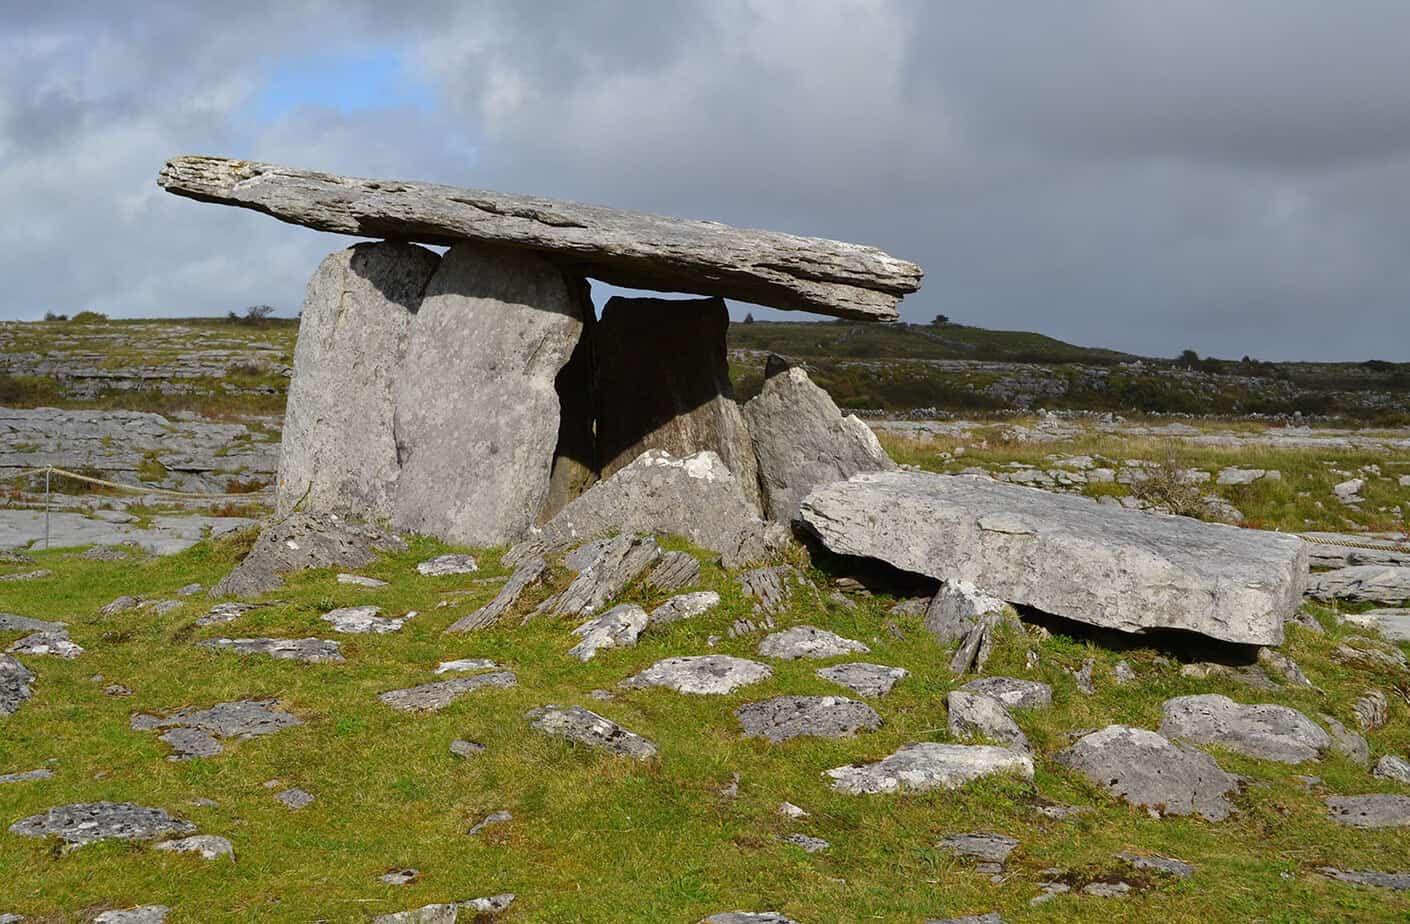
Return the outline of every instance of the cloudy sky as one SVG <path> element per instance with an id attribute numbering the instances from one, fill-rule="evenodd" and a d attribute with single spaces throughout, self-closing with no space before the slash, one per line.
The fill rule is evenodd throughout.
<path id="1" fill-rule="evenodd" d="M 0 319 L 93 308 L 118 316 L 209 314 L 266 302 L 292 315 L 316 261 L 343 241 L 248 212 L 195 203 L 159 192 L 153 180 L 166 157 L 186 153 L 218 154 L 359 175 L 417 179 L 546 195 L 874 244 L 925 267 L 925 287 L 900 305 L 905 319 L 924 322 L 938 313 L 981 326 L 1036 330 L 1076 342 L 1169 356 L 1186 348 L 1229 357 L 1410 360 L 1410 4 L 1401 0 L 1077 0 L 994 3 L 989 0 L 444 0 L 243 0 L 238 4 L 0 0 Z"/>

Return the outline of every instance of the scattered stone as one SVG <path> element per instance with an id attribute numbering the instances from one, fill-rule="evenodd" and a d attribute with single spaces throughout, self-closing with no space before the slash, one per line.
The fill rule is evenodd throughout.
<path id="1" fill-rule="evenodd" d="M 1089 807 L 1056 803 L 1035 806 L 1035 811 L 1047 818 L 1058 820 L 1063 820 L 1083 814 L 1089 811 Z"/>
<path id="2" fill-rule="evenodd" d="M 291 810 L 300 810 L 313 803 L 316 797 L 312 794 L 302 789 L 295 787 L 277 793 L 275 799 L 283 804 Z"/>
<path id="3" fill-rule="evenodd" d="M 718 791 L 720 796 L 724 798 L 731 799 L 737 798 L 739 793 L 739 784 L 741 780 L 741 775 L 737 772 L 733 772 L 729 783 Z"/>
<path id="4" fill-rule="evenodd" d="M 819 669 L 814 672 L 821 678 L 844 686 L 861 696 L 872 697 L 881 697 L 887 695 L 897 682 L 909 676 L 909 672 L 902 668 L 888 666 L 864 662 L 852 662 Z"/>
<path id="5" fill-rule="evenodd" d="M 927 919 L 924 924 L 1005 924 L 1002 918 L 996 911 L 984 914 L 940 919 Z"/>
<path id="6" fill-rule="evenodd" d="M 0 656 L 0 715 L 13 715 L 23 703 L 31 698 L 33 694 L 32 684 L 36 677 L 21 662 L 6 653 Z"/>
<path id="7" fill-rule="evenodd" d="M 205 640 L 197 643 L 202 647 L 235 652 L 242 655 L 259 654 L 282 660 L 294 660 L 306 663 L 341 663 L 345 661 L 338 641 L 313 638 L 290 639 L 257 638 L 241 639 L 218 638 Z"/>
<path id="8" fill-rule="evenodd" d="M 1396 672 L 1410 672 L 1410 663 L 1399 649 L 1390 644 L 1361 636 L 1349 636 L 1342 639 L 1332 653 L 1332 657 L 1340 662 L 1363 668 L 1387 669 Z"/>
<path id="9" fill-rule="evenodd" d="M 1338 600 L 1355 603 L 1369 602 L 1390 606 L 1403 606 L 1410 603 L 1410 566 L 1359 565 L 1314 574 L 1308 579 L 1307 595 L 1320 600 Z"/>
<path id="10" fill-rule="evenodd" d="M 296 716 L 275 708 L 276 700 L 221 702 L 206 710 L 182 709 L 164 717 L 141 714 L 132 716 L 131 725 L 134 730 L 172 729 L 161 738 L 172 745 L 179 752 L 170 759 L 177 760 L 193 757 L 213 756 L 223 750 L 214 737 L 244 740 L 270 734 L 302 723 Z"/>
<path id="11" fill-rule="evenodd" d="M 562 591 L 548 598 L 535 610 L 535 614 L 590 616 L 623 592 L 625 588 L 660 556 L 661 552 L 654 539 L 625 534 L 612 540 L 593 563 L 587 567 Z"/>
<path id="12" fill-rule="evenodd" d="M 895 472 L 863 474 L 816 490 L 801 504 L 801 519 L 834 553 L 878 558 L 898 568 L 940 579 L 969 581 L 1004 600 L 1082 622 L 1131 632 L 1177 627 L 1232 642 L 1275 645 L 1282 642 L 1284 621 L 1299 605 L 1307 568 L 1306 544 L 1299 538 L 1103 506 L 1085 498 L 1003 484 L 981 477 Z"/>
<path id="13" fill-rule="evenodd" d="M 959 857 L 979 861 L 978 872 L 993 874 L 1001 873 L 1009 855 L 1020 845 L 1017 839 L 1001 834 L 986 832 L 947 835 L 938 842 L 937 848 Z"/>
<path id="14" fill-rule="evenodd" d="M 7 574 L 0 575 L 0 582 L 24 582 L 38 580 L 52 576 L 52 571 L 45 569 L 39 569 L 27 572 Z"/>
<path id="15" fill-rule="evenodd" d="M 778 566 L 752 570 L 740 575 L 738 581 L 745 596 L 755 600 L 754 607 L 755 612 L 769 615 L 776 614 L 782 610 L 789 600 L 793 586 L 803 586 L 807 580 L 791 566 Z"/>
<path id="16" fill-rule="evenodd" d="M 377 589 L 389 586 L 388 582 L 373 578 L 355 574 L 345 573 L 340 573 L 336 575 L 337 583 L 345 585 L 358 586 L 371 589 Z"/>
<path id="17" fill-rule="evenodd" d="M 824 774 L 832 779 L 834 790 L 850 794 L 887 793 L 941 789 L 956 789 L 976 779 L 997 774 L 1013 774 L 1027 780 L 1032 780 L 1034 769 L 1032 758 L 1026 754 L 1008 749 L 984 745 L 959 745 L 924 742 L 904 746 L 883 760 L 870 764 L 856 764 L 830 769 Z"/>
<path id="18" fill-rule="evenodd" d="M 66 632 L 66 624 L 61 622 L 54 622 L 10 614 L 0 613 L 0 632 L 20 631 L 25 632 Z"/>
<path id="19" fill-rule="evenodd" d="M 1005 613 L 1008 604 L 998 598 L 982 592 L 971 583 L 960 581 L 942 581 L 936 593 L 929 603 L 925 612 L 924 625 L 943 644 L 967 638 L 986 617 Z"/>
<path id="20" fill-rule="evenodd" d="M 509 811 L 501 810 L 489 814 L 474 825 L 466 832 L 468 836 L 474 836 L 490 826 L 508 822 L 513 819 L 513 815 Z"/>
<path id="21" fill-rule="evenodd" d="M 134 693 L 131 688 L 119 683 L 107 684 L 103 689 L 104 694 L 113 697 L 125 697 L 130 696 Z"/>
<path id="22" fill-rule="evenodd" d="M 1367 795 L 1331 796 L 1326 799 L 1331 820 L 1345 826 L 1360 828 L 1410 827 L 1410 797 L 1398 795 L 1376 793 Z"/>
<path id="23" fill-rule="evenodd" d="M 735 911 L 714 914 L 702 920 L 699 924 L 797 924 L 799 923 L 781 914 L 773 912 L 748 912 Z"/>
<path id="24" fill-rule="evenodd" d="M 662 625 L 701 615 L 718 605 L 720 601 L 720 595 L 713 591 L 701 591 L 674 596 L 668 599 L 650 613 L 649 625 Z"/>
<path id="25" fill-rule="evenodd" d="M 1256 664 L 1232 666 L 1214 662 L 1194 662 L 1182 665 L 1179 672 L 1182 677 L 1201 680 L 1216 679 L 1225 679 L 1240 683 L 1255 689 L 1269 691 L 1276 691 L 1280 689 Z"/>
<path id="26" fill-rule="evenodd" d="M 1403 758 L 1393 755 L 1384 755 L 1377 762 L 1373 770 L 1373 777 L 1392 780 L 1405 784 L 1410 785 L 1410 763 Z"/>
<path id="27" fill-rule="evenodd" d="M 66 660 L 76 659 L 85 650 L 70 639 L 66 630 L 61 629 L 57 631 L 45 631 L 33 633 L 13 643 L 7 650 L 12 653 L 42 656 L 54 656 Z"/>
<path id="28" fill-rule="evenodd" d="M 387 634 L 400 631 L 407 619 L 414 617 L 415 610 L 399 618 L 382 617 L 380 607 L 370 605 L 339 608 L 323 614 L 322 620 L 331 624 L 334 631 L 345 634 Z"/>
<path id="29" fill-rule="evenodd" d="M 95 802 L 64 805 L 21 820 L 10 825 L 10 833 L 32 837 L 56 837 L 70 844 L 81 845 L 110 839 L 129 840 L 150 840 L 170 835 L 187 835 L 195 832 L 195 824 L 169 815 L 165 810 L 140 806 L 133 803 Z"/>
<path id="30" fill-rule="evenodd" d="M 163 924 L 171 910 L 168 906 L 150 905 L 121 910 L 113 910 L 100 913 L 93 920 L 94 924 Z"/>
<path id="31" fill-rule="evenodd" d="M 475 558 L 469 555 L 452 553 L 435 557 L 417 564 L 416 569 L 418 575 L 425 576 L 438 577 L 473 573 L 479 570 Z"/>
<path id="32" fill-rule="evenodd" d="M 53 778 L 54 774 L 52 770 L 41 768 L 33 770 L 0 775 L 0 785 Z"/>
<path id="33" fill-rule="evenodd" d="M 447 628 L 445 632 L 461 632 L 472 631 L 492 626 L 509 610 L 513 607 L 526 589 L 540 580 L 547 569 L 546 561 L 542 556 L 531 558 L 517 566 L 510 578 L 490 603 L 457 621 Z"/>
<path id="34" fill-rule="evenodd" d="M 830 846 L 829 842 L 821 838 L 798 833 L 780 836 L 780 840 L 798 847 L 808 854 L 818 853 L 827 850 Z"/>
<path id="35" fill-rule="evenodd" d="M 1082 889 L 1083 894 L 1095 897 L 1109 898 L 1114 897 L 1122 897 L 1130 893 L 1132 888 L 1129 884 L 1121 881 L 1113 882 L 1098 881 L 1086 884 Z"/>
<path id="36" fill-rule="evenodd" d="M 416 869 L 409 868 L 407 869 L 397 870 L 391 871 L 378 877 L 380 882 L 388 885 L 399 886 L 406 885 L 420 878 L 421 872 Z"/>
<path id="37" fill-rule="evenodd" d="M 994 676 L 974 679 L 964 684 L 961 689 L 990 696 L 997 700 L 1007 708 L 1044 708 L 1052 705 L 1052 690 L 1049 685 L 1037 681 L 1015 678 Z"/>
<path id="38" fill-rule="evenodd" d="M 454 924 L 461 920 L 461 912 L 465 912 L 465 924 L 478 920 L 480 916 L 499 914 L 508 908 L 516 897 L 512 892 L 454 903 L 430 904 L 414 910 L 381 915 L 373 919 L 373 924 Z"/>
<path id="39" fill-rule="evenodd" d="M 646 582 L 648 587 L 665 592 L 671 592 L 685 588 L 699 581 L 700 577 L 700 562 L 693 556 L 677 550 L 664 553 L 659 561 L 648 576 Z"/>
<path id="40" fill-rule="evenodd" d="M 1138 869 L 1151 870 L 1174 876 L 1178 878 L 1187 878 L 1193 875 L 1198 869 L 1194 865 L 1175 859 L 1153 855 L 1142 855 L 1130 853 L 1122 853 L 1117 855 L 1117 859 L 1121 860 Z"/>
<path id="41" fill-rule="evenodd" d="M 922 597 L 917 597 L 899 601 L 888 609 L 888 613 L 894 616 L 915 617 L 923 617 L 927 611 L 932 598 Z"/>
<path id="42" fill-rule="evenodd" d="M 1274 649 L 1265 647 L 1259 649 L 1258 656 L 1259 662 L 1270 668 L 1292 685 L 1311 688 L 1313 685 L 1294 660 L 1286 655 Z"/>
<path id="43" fill-rule="evenodd" d="M 791 818 L 798 819 L 809 817 L 810 814 L 798 806 L 790 802 L 785 801 L 781 803 L 778 809 L 778 814 Z"/>
<path id="44" fill-rule="evenodd" d="M 1118 685 L 1125 685 L 1137 681 L 1137 676 L 1127 661 L 1121 660 L 1116 663 L 1113 667 L 1113 680 Z"/>
<path id="45" fill-rule="evenodd" d="M 705 655 L 668 658 L 657 662 L 639 673 L 621 682 L 622 687 L 641 689 L 652 687 L 663 687 L 677 692 L 702 695 L 721 695 L 730 693 L 741 687 L 762 681 L 772 676 L 773 670 L 767 665 L 746 659 L 723 655 Z"/>
<path id="46" fill-rule="evenodd" d="M 400 712 L 439 711 L 458 699 L 482 689 L 514 687 L 517 683 L 517 677 L 513 671 L 496 671 L 385 692 L 379 695 L 378 700 Z"/>
<path id="47" fill-rule="evenodd" d="M 604 688 L 600 688 L 589 691 L 588 695 L 595 700 L 607 702 L 615 701 L 616 695 L 611 691 Z"/>
<path id="48" fill-rule="evenodd" d="M 1077 671 L 1067 670 L 1073 678 L 1079 691 L 1085 695 L 1091 696 L 1096 693 L 1093 681 L 1093 671 L 1095 663 L 1094 658 L 1088 658 L 1083 661 L 1082 667 Z"/>
<path id="49" fill-rule="evenodd" d="M 552 736 L 563 738 L 620 756 L 630 757 L 639 760 L 650 760 L 658 751 L 653 743 L 605 718 L 579 706 L 561 707 L 554 704 L 530 710 L 526 715 L 534 728 Z"/>
<path id="50" fill-rule="evenodd" d="M 736 712 L 746 736 L 764 738 L 773 743 L 780 743 L 801 736 L 832 738 L 848 737 L 864 730 L 875 730 L 881 726 L 881 717 L 867 705 L 847 698 L 826 696 L 780 696 L 770 700 L 742 705 Z"/>
<path id="51" fill-rule="evenodd" d="M 601 649 L 634 647 L 639 636 L 648 624 L 648 616 L 645 610 L 635 604 L 620 604 L 602 615 L 577 627 L 572 633 L 582 640 L 567 653 L 583 662 L 591 660 Z"/>
<path id="52" fill-rule="evenodd" d="M 264 529 L 243 561 L 208 592 L 211 597 L 237 596 L 242 597 L 256 596 L 283 586 L 282 574 L 317 568 L 362 568 L 376 560 L 378 552 L 398 552 L 406 550 L 405 543 L 372 527 L 358 524 L 334 516 L 318 517 L 304 513 L 295 513 L 273 522 Z"/>
<path id="53" fill-rule="evenodd" d="M 1369 744 L 1363 736 L 1346 728 L 1340 721 L 1325 713 L 1318 716 L 1327 725 L 1332 741 L 1332 750 L 1363 767 L 1369 764 Z"/>
<path id="54" fill-rule="evenodd" d="M 435 674 L 474 672 L 499 669 L 499 665 L 491 659 L 483 658 L 465 658 L 438 663 L 434 671 Z"/>
<path id="55" fill-rule="evenodd" d="M 1410 609 L 1392 608 L 1381 608 L 1354 614 L 1349 613 L 1344 615 L 1346 622 L 1364 628 L 1375 629 L 1387 640 L 1395 642 L 1410 642 Z"/>
<path id="56" fill-rule="evenodd" d="M 1340 502 L 1349 506 L 1353 506 L 1360 503 L 1364 500 L 1359 493 L 1364 487 L 1364 479 L 1356 478 L 1341 482 L 1333 486 L 1332 492 Z"/>
<path id="57" fill-rule="evenodd" d="M 801 625 L 767 636 L 760 644 L 758 652 L 761 656 L 789 660 L 804 658 L 821 659 L 853 653 L 867 653 L 871 650 L 864 644 L 809 625 Z"/>
<path id="58" fill-rule="evenodd" d="M 1301 713 L 1288 707 L 1270 704 L 1243 705 L 1217 693 L 1170 698 L 1163 705 L 1163 720 L 1158 732 L 1168 738 L 1182 738 L 1205 744 L 1218 745 L 1249 756 L 1291 764 L 1317 760 L 1322 752 L 1331 748 L 1332 740 L 1324 730 Z"/>
<path id="59" fill-rule="evenodd" d="M 183 586 L 176 591 L 177 596 L 182 597 L 196 596 L 205 590 L 205 586 L 198 582 L 194 582 Z"/>
<path id="60" fill-rule="evenodd" d="M 1353 706 L 1353 712 L 1361 729 L 1365 731 L 1375 730 L 1385 725 L 1388 720 L 1388 700 L 1384 693 L 1378 690 L 1371 690 L 1356 700 Z"/>
<path id="61" fill-rule="evenodd" d="M 952 690 L 947 696 L 948 728 L 951 737 L 959 741 L 988 740 L 1002 746 L 1026 751 L 1031 749 L 1025 736 L 999 701 L 989 696 L 964 690 Z"/>
<path id="62" fill-rule="evenodd" d="M 195 624 L 200 627 L 229 623 L 233 621 L 246 613 L 259 607 L 260 604 L 229 601 L 216 604 L 205 614 L 196 620 Z"/>
<path id="63" fill-rule="evenodd" d="M 153 849 L 183 853 L 196 853 L 206 860 L 214 860 L 227 856 L 233 863 L 235 856 L 232 843 L 227 838 L 211 835 L 194 835 L 181 839 L 162 842 L 155 845 Z"/>
<path id="64" fill-rule="evenodd" d="M 1087 735 L 1055 756 L 1058 762 L 1082 774 L 1095 784 L 1130 803 L 1167 815 L 1199 815 L 1210 821 L 1222 821 L 1233 809 L 1227 798 L 1238 786 L 1237 778 L 1225 772 L 1207 755 L 1191 747 L 1175 745 L 1157 733 L 1128 726 L 1113 725 Z"/>
<path id="65" fill-rule="evenodd" d="M 757 455 L 767 517 L 786 525 L 797 519 L 800 503 L 817 485 L 842 481 L 859 472 L 895 470 L 895 466 L 869 427 L 855 415 L 843 415 L 826 391 L 814 384 L 802 368 L 792 366 L 767 376 L 759 394 L 746 403 L 743 410 Z"/>
<path id="66" fill-rule="evenodd" d="M 1326 877 L 1349 883 L 1385 888 L 1400 891 L 1410 891 L 1410 872 L 1390 873 L 1375 871 L 1361 871 L 1349 870 L 1332 867 L 1319 867 L 1318 872 Z"/>
<path id="67" fill-rule="evenodd" d="M 469 758 L 483 753 L 486 749 L 483 744 L 462 739 L 455 739 L 450 742 L 449 749 L 450 753 L 461 758 Z"/>

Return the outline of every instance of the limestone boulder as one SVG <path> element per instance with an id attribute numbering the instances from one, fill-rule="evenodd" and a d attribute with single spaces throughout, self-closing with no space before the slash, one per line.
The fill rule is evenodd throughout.
<path id="1" fill-rule="evenodd" d="M 1273 645 L 1282 643 L 1284 622 L 1299 606 L 1308 568 L 1304 542 L 1294 537 L 1100 505 L 1084 498 L 1000 483 L 981 477 L 896 472 L 859 474 L 848 480 L 816 489 L 801 503 L 801 521 L 833 552 L 879 559 L 899 568 L 943 580 L 967 581 L 1004 600 L 1089 624 L 1131 632 L 1179 628 L 1231 642 Z"/>
<path id="2" fill-rule="evenodd" d="M 832 788 L 840 792 L 854 794 L 917 792 L 938 789 L 957 789 L 974 780 L 993 775 L 1011 775 L 1030 781 L 1034 774 L 1033 760 L 1029 755 L 1014 750 L 986 745 L 961 745 L 924 742 L 906 745 L 882 760 L 871 764 L 857 764 L 830 769 L 824 774 L 833 780 Z"/>
<path id="3" fill-rule="evenodd" d="M 1307 595 L 1322 600 L 1340 600 L 1353 603 L 1374 603 L 1395 606 L 1410 604 L 1410 566 L 1358 565 L 1312 575 L 1308 582 Z"/>
<path id="4" fill-rule="evenodd" d="M 276 502 L 281 515 L 297 508 L 310 513 L 351 515 L 375 521 L 391 518 L 399 467 L 393 432 L 395 390 L 412 319 L 420 306 L 423 293 L 441 259 L 435 252 L 406 242 L 362 243 L 327 256 L 311 278 L 303 305 L 282 437 Z"/>
<path id="5" fill-rule="evenodd" d="M 1056 755 L 1057 762 L 1081 773 L 1095 784 L 1134 805 L 1145 807 L 1166 815 L 1198 815 L 1210 821 L 1223 821 L 1234 810 L 1227 797 L 1239 787 L 1237 778 L 1223 771 L 1211 757 L 1191 747 L 1175 745 L 1159 734 L 1145 729 L 1119 725 L 1112 725 L 1087 735 Z"/>
<path id="6" fill-rule="evenodd" d="M 802 499 L 819 485 L 842 481 L 859 472 L 890 471 L 897 468 L 869 428 L 855 415 L 843 415 L 826 391 L 814 384 L 802 368 L 787 368 L 767 378 L 759 395 L 748 401 L 743 409 L 758 460 L 765 512 L 770 520 L 788 525 L 797 517 Z"/>
<path id="7" fill-rule="evenodd" d="M 1293 764 L 1317 760 L 1322 752 L 1332 747 L 1332 740 L 1326 731 L 1301 713 L 1288 707 L 1270 704 L 1243 705 L 1217 693 L 1172 698 L 1164 703 L 1160 734 L 1170 738 L 1180 738 L 1204 744 L 1219 745 L 1249 756 Z"/>
<path id="8" fill-rule="evenodd" d="M 577 346 L 590 305 L 582 283 L 534 255 L 502 252 L 468 244 L 451 247 L 428 283 L 419 310 L 409 330 L 406 352 L 395 395 L 395 442 L 401 465 L 393 511 L 395 527 L 470 546 L 509 545 L 524 536 L 547 501 L 560 428 L 560 403 L 555 382 Z"/>
<path id="9" fill-rule="evenodd" d="M 379 552 L 403 551 L 407 546 L 399 538 L 374 528 L 333 515 L 319 516 L 297 513 L 273 521 L 263 530 L 250 551 L 235 569 L 209 591 L 210 596 L 254 596 L 283 586 L 283 575 L 297 571 L 321 568 L 360 568 L 376 560 Z"/>

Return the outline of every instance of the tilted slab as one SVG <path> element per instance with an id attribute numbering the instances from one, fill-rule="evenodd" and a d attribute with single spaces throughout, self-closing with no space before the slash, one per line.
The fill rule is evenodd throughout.
<path id="1" fill-rule="evenodd" d="M 739 229 L 716 222 L 663 217 L 599 206 L 425 183 L 353 178 L 268 164 L 205 156 L 184 156 L 166 162 L 157 183 L 168 192 L 201 201 L 232 205 L 263 212 L 286 222 L 337 233 L 447 245 L 469 240 L 534 251 L 551 259 L 567 270 L 625 287 L 715 295 L 775 307 L 864 320 L 896 321 L 898 300 L 920 287 L 921 267 L 867 246 L 773 232 Z"/>
<path id="2" fill-rule="evenodd" d="M 902 569 L 944 580 L 967 581 L 1004 600 L 1089 624 L 1132 632 L 1180 628 L 1233 642 L 1276 646 L 1283 640 L 1283 621 L 1295 613 L 1308 575 L 1305 543 L 1294 537 L 1098 505 L 1090 500 L 995 482 L 983 477 L 901 473 L 868 473 L 815 490 L 802 502 L 801 520 L 834 552 L 880 559 Z"/>

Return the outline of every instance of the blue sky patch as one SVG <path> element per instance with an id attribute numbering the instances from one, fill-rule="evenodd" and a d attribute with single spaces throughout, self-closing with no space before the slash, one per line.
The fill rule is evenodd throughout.
<path id="1" fill-rule="evenodd" d="M 303 54 L 277 63 L 270 74 L 267 84 L 254 101 L 255 115 L 261 121 L 268 122 L 302 106 L 318 106 L 348 112 L 409 106 L 430 110 L 436 106 L 433 88 L 414 79 L 405 67 L 403 53 L 394 47 L 362 47 L 320 55 Z"/>

